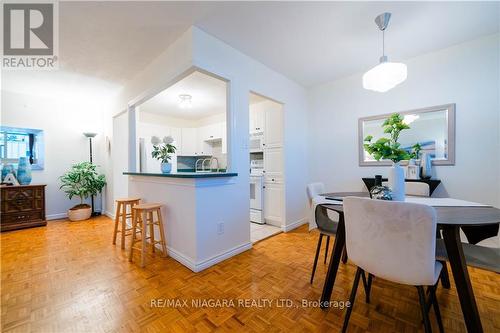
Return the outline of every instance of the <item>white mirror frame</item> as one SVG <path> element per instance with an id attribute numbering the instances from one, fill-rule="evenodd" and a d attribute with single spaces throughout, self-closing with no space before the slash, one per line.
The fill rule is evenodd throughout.
<path id="1" fill-rule="evenodd" d="M 435 112 L 445 110 L 447 111 L 447 126 L 448 132 L 447 136 L 448 148 L 448 159 L 432 160 L 432 165 L 455 165 L 455 112 L 456 106 L 453 102 L 452 104 L 448 104 L 400 112 L 396 112 L 402 115 L 420 113 Z M 366 121 L 385 119 L 395 112 L 387 114 L 358 118 L 358 136 L 359 158 L 359 166 L 388 166 L 392 165 L 392 161 L 364 161 L 364 148 L 363 146 L 364 142 L 363 123 Z M 406 164 L 408 161 L 402 161 L 402 164 Z"/>

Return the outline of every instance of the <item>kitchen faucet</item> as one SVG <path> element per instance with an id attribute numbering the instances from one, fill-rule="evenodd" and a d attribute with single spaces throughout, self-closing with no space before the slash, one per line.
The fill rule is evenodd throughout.
<path id="1" fill-rule="evenodd" d="M 214 159 L 217 163 L 216 164 L 216 172 L 219 172 L 219 162 L 217 158 L 212 156 L 213 157 L 203 159 L 202 164 L 201 162 L 202 168 L 202 172 L 210 172 L 212 169 L 212 165 Z M 206 167 L 206 163 L 208 160 L 208 169 L 204 168 Z"/>

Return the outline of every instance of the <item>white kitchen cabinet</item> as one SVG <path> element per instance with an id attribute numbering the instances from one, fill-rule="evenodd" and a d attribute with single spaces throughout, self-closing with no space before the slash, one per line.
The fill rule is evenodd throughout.
<path id="1" fill-rule="evenodd" d="M 195 155 L 211 155 L 212 153 L 212 147 L 211 147 L 209 142 L 205 140 L 207 131 L 207 129 L 203 127 L 199 127 L 197 130 L 196 135 L 196 150 Z"/>
<path id="2" fill-rule="evenodd" d="M 182 147 L 182 130 L 181 128 L 177 128 L 171 127 L 170 130 L 170 136 L 172 137 L 174 141 L 173 143 L 177 149 L 176 153 L 177 153 L 178 156 Z"/>
<path id="3" fill-rule="evenodd" d="M 281 227 L 283 223 L 284 205 L 284 188 L 283 184 L 272 183 L 270 182 L 264 182 L 264 216 L 266 223 L 276 226 Z"/>
<path id="4" fill-rule="evenodd" d="M 222 138 L 222 128 L 221 123 L 217 123 L 215 124 L 207 125 L 199 128 L 200 138 L 205 141 L 209 141 L 218 140 Z"/>
<path id="5" fill-rule="evenodd" d="M 274 148 L 283 146 L 283 107 L 278 108 L 274 108 L 266 109 L 265 114 L 265 121 L 264 142 L 264 148 Z"/>
<path id="6" fill-rule="evenodd" d="M 265 113 L 264 109 L 260 108 L 252 108 L 249 115 L 250 117 L 249 122 L 250 126 L 249 131 L 250 129 L 250 133 L 259 132 L 263 132 L 265 129 Z"/>
<path id="7" fill-rule="evenodd" d="M 182 128 L 181 131 L 181 149 L 178 155 L 185 156 L 195 156 L 198 147 L 197 144 L 197 129 L 195 128 Z"/>
<path id="8" fill-rule="evenodd" d="M 221 131 L 222 149 L 222 154 L 227 154 L 227 130 L 226 122 L 222 122 L 224 123 L 221 123 Z"/>
<path id="9" fill-rule="evenodd" d="M 264 148 L 264 176 L 283 176 L 284 163 L 283 158 L 283 148 Z"/>

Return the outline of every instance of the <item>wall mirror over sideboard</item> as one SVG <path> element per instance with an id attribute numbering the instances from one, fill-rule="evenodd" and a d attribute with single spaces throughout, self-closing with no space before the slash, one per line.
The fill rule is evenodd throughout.
<path id="1" fill-rule="evenodd" d="M 410 126 L 409 130 L 402 131 L 399 140 L 403 149 L 411 151 L 413 145 L 419 143 L 422 148 L 421 152 L 426 152 L 430 155 L 433 165 L 455 165 L 455 104 L 442 105 L 401 112 L 397 112 L 404 116 L 405 122 Z M 385 166 L 393 164 L 388 160 L 384 160 L 376 161 L 369 153 L 364 150 L 363 144 L 365 136 L 372 135 L 375 141 L 382 137 L 388 137 L 383 132 L 382 123 L 392 114 L 384 114 L 380 115 L 360 118 L 358 121 L 358 132 L 359 166 Z"/>

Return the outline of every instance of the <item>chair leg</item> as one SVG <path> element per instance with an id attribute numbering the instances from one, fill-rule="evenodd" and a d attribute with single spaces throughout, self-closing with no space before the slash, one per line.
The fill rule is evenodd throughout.
<path id="1" fill-rule="evenodd" d="M 141 217 L 142 222 L 141 229 L 141 262 L 140 266 L 143 267 L 145 266 L 146 256 L 146 247 L 147 223 L 147 213 L 144 211 L 142 214 L 142 219 Z"/>
<path id="2" fill-rule="evenodd" d="M 324 258 L 324 264 L 326 264 L 327 258 L 328 253 L 329 249 L 330 236 L 327 236 L 326 239 L 325 255 Z"/>
<path id="3" fill-rule="evenodd" d="M 118 227 L 120 215 L 120 209 L 121 203 L 119 202 L 117 202 L 117 206 L 115 214 L 115 222 L 113 236 L 113 240 L 112 244 L 115 245 L 116 243 L 117 233 L 118 231 Z"/>
<path id="4" fill-rule="evenodd" d="M 349 299 L 349 303 L 350 303 L 345 316 L 342 329 L 342 333 L 346 333 L 348 325 L 351 313 L 353 308 L 357 290 L 359 283 L 360 276 L 362 272 L 364 273 L 362 269 L 358 267 L 354 280 Z"/>
<path id="5" fill-rule="evenodd" d="M 431 303 L 433 306 L 440 333 L 444 333 L 444 328 L 443 326 L 442 319 L 438 303 L 436 295 L 437 283 L 436 284 L 436 285 L 429 287 L 430 291 Z"/>
<path id="6" fill-rule="evenodd" d="M 442 286 L 446 289 L 450 289 L 450 281 L 447 266 L 446 261 L 439 261 L 442 265 L 443 266 L 440 274 L 440 278 Z"/>
<path id="7" fill-rule="evenodd" d="M 318 259 L 322 241 L 324 235 L 322 234 L 320 234 L 317 246 L 317 248 L 313 265 L 311 278 L 310 281 L 311 285 L 313 282 L 315 273 Z"/>
<path id="8" fill-rule="evenodd" d="M 421 310 L 423 318 L 425 331 L 426 333 L 430 333 L 432 332 L 429 319 L 427 310 L 425 292 L 423 287 L 421 286 L 416 286 L 418 293 Z"/>
<path id="9" fill-rule="evenodd" d="M 365 289 L 366 303 L 370 303 L 370 297 L 372 282 L 373 275 L 370 273 L 368 273 L 368 277 L 367 279 L 364 270 L 362 273 L 362 278 L 364 289 Z"/>
<path id="10" fill-rule="evenodd" d="M 348 259 L 347 253 L 345 245 L 344 246 L 342 256 L 342 261 L 345 265 L 347 263 Z"/>
<path id="11" fill-rule="evenodd" d="M 132 262 L 133 254 L 133 247 L 136 240 L 136 232 L 138 221 L 138 216 L 137 212 L 133 211 L 132 212 L 132 234 L 130 247 L 129 256 L 129 262 Z"/>
<path id="12" fill-rule="evenodd" d="M 155 247 L 154 228 L 154 221 L 153 212 L 149 212 L 148 214 L 149 224 L 150 240 L 152 249 L 152 253 L 155 253 Z"/>
<path id="13" fill-rule="evenodd" d="M 163 221 L 162 217 L 161 210 L 159 207 L 156 212 L 157 212 L 158 224 L 160 236 L 161 239 L 160 240 L 162 248 L 163 253 L 162 256 L 165 257 L 167 256 L 167 252 L 166 243 L 165 233 L 163 227 Z"/>
<path id="14" fill-rule="evenodd" d="M 127 205 L 129 204 L 125 203 L 127 204 L 122 204 L 122 211 L 121 215 L 122 219 L 121 226 L 121 248 L 124 249 L 125 249 L 125 240 L 126 232 L 127 214 Z"/>

